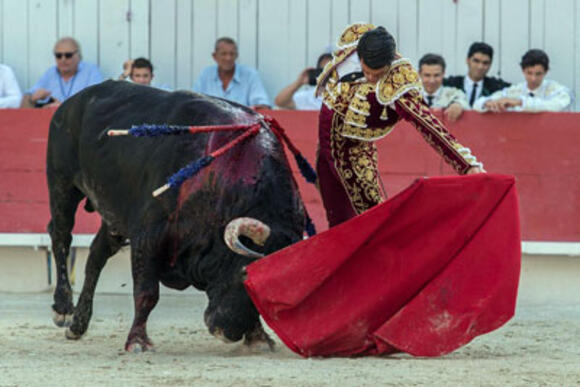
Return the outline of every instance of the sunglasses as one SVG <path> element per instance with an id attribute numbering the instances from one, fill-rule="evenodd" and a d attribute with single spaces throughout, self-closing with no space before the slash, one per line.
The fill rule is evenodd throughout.
<path id="1" fill-rule="evenodd" d="M 63 57 L 67 59 L 71 59 L 76 52 L 75 50 L 74 52 L 70 52 L 60 53 L 58 52 L 54 53 L 54 55 L 56 59 L 60 59 Z"/>

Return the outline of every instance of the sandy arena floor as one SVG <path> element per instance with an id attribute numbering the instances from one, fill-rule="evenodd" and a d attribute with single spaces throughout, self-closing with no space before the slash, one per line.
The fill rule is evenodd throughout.
<path id="1" fill-rule="evenodd" d="M 188 295 L 163 295 L 149 321 L 149 334 L 156 345 L 155 353 L 127 354 L 122 349 L 132 318 L 132 300 L 130 295 L 97 295 L 92 323 L 85 337 L 79 341 L 66 341 L 63 330 L 53 325 L 50 312 L 51 294 L 0 294 L 0 386 L 44 386 L 119 385 L 142 386 L 151 385 L 188 386 L 349 386 L 380 385 L 473 385 L 490 386 L 519 385 L 523 386 L 550 385 L 565 386 L 580 385 L 580 304 L 540 305 L 520 304 L 515 318 L 501 329 L 478 338 L 464 348 L 441 358 L 413 358 L 407 355 L 385 357 L 314 359 L 303 359 L 289 350 L 276 338 L 279 349 L 275 352 L 250 352 L 240 344 L 223 344 L 209 335 L 202 321 L 202 315 L 206 302 L 204 294 L 191 291 Z"/>

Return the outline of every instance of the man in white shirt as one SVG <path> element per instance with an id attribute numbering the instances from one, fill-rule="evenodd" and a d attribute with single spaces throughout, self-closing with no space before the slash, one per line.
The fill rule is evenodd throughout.
<path id="1" fill-rule="evenodd" d="M 453 122 L 459 119 L 465 109 L 470 109 L 465 94 L 459 89 L 452 87 L 443 86 L 443 79 L 445 72 L 446 64 L 443 57 L 439 55 L 430 53 L 423 56 L 419 62 L 419 74 L 423 87 L 423 98 L 425 102 L 430 108 L 437 109 L 443 109 L 444 115 L 449 121 Z"/>
<path id="2" fill-rule="evenodd" d="M 544 79 L 549 69 L 549 59 L 547 55 L 544 51 L 537 49 L 531 49 L 522 57 L 521 66 L 525 81 L 497 92 L 488 97 L 483 97 L 477 100 L 474 104 L 474 109 L 482 112 L 489 111 L 495 112 L 514 111 L 525 111 L 529 112 L 548 111 L 565 111 L 570 110 L 573 101 L 571 93 L 568 88 L 552 80 Z"/>
<path id="3" fill-rule="evenodd" d="M 314 95 L 316 87 L 316 78 L 322 71 L 326 64 L 332 60 L 332 54 L 326 53 L 319 56 L 316 68 L 307 68 L 303 70 L 295 81 L 287 86 L 279 92 L 275 99 L 275 104 L 279 107 L 285 109 L 308 110 L 320 110 L 322 103 L 322 97 L 318 97 Z"/>
<path id="4" fill-rule="evenodd" d="M 21 91 L 15 76 L 12 70 L 9 66 L 0 63 L 0 108 L 18 108 L 22 97 Z"/>

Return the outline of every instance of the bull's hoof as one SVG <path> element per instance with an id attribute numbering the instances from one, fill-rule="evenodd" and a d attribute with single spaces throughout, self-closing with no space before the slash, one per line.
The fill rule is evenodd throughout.
<path id="1" fill-rule="evenodd" d="M 66 329 L 65 334 L 66 338 L 70 340 L 79 340 L 82 336 L 82 334 L 78 334 L 73 332 L 70 327 Z"/>
<path id="2" fill-rule="evenodd" d="M 55 311 L 53 306 L 52 310 L 52 314 L 53 314 L 52 318 L 54 323 L 59 327 L 69 327 L 72 323 L 74 314 L 61 314 Z"/>
<path id="3" fill-rule="evenodd" d="M 260 328 L 250 334 L 246 334 L 244 341 L 244 345 L 251 349 L 260 350 L 264 352 L 268 351 L 275 352 L 276 350 L 276 344 L 264 330 L 260 326 Z"/>
<path id="4" fill-rule="evenodd" d="M 132 341 L 128 341 L 125 345 L 125 351 L 129 352 L 130 353 L 136 353 L 134 354 L 150 351 L 155 353 L 155 349 L 153 343 L 148 339 L 142 340 L 144 339 L 136 339 Z"/>
<path id="5" fill-rule="evenodd" d="M 222 329 L 220 328 L 215 328 L 211 333 L 214 337 L 227 344 L 228 344 L 235 342 L 227 338 L 224 334 Z"/>

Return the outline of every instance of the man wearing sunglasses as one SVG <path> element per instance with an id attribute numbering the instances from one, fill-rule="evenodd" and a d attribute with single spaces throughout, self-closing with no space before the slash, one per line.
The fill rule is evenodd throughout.
<path id="1" fill-rule="evenodd" d="M 23 96 L 21 107 L 27 108 L 36 107 L 56 107 L 73 95 L 85 88 L 103 81 L 103 77 L 98 67 L 92 64 L 82 61 L 80 47 L 77 41 L 70 37 L 63 37 L 55 44 L 53 52 L 56 63 L 56 65 L 49 68 L 30 90 Z"/>

